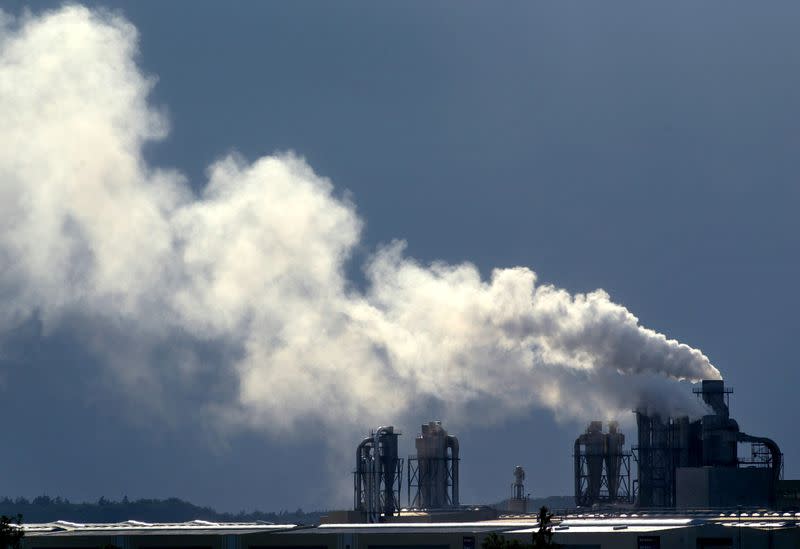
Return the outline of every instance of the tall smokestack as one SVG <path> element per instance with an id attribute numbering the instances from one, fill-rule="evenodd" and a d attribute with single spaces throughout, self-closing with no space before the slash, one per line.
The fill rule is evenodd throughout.
<path id="1" fill-rule="evenodd" d="M 730 394 L 731 390 L 726 390 L 723 379 L 706 379 L 702 381 L 700 393 L 704 402 L 713 410 L 716 415 L 726 418 L 729 418 L 729 408 L 726 399 L 726 395 Z"/>

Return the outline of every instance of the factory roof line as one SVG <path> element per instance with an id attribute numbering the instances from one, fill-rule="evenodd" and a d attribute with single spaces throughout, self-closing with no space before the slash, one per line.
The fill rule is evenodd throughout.
<path id="1" fill-rule="evenodd" d="M 554 532 L 590 533 L 623 531 L 636 532 L 654 532 L 708 525 L 757 529 L 771 529 L 796 528 L 800 519 L 800 513 L 755 513 L 751 514 L 743 513 L 741 515 L 721 513 L 711 514 L 707 516 L 688 516 L 677 518 L 673 516 L 644 518 L 628 516 L 622 516 L 599 518 L 575 517 L 559 521 L 554 526 Z M 508 531 L 509 534 L 524 534 L 533 532 L 536 528 L 527 528 L 516 530 Z"/>
<path id="2" fill-rule="evenodd" d="M 239 535 L 255 533 L 282 532 L 286 533 L 307 532 L 324 534 L 348 531 L 356 533 L 379 532 L 450 532 L 457 531 L 529 533 L 539 526 L 535 515 L 516 515 L 491 520 L 456 522 L 430 522 L 334 523 L 315 526 L 261 522 L 214 522 L 199 520 L 184 522 L 152 523 L 134 520 L 112 523 L 80 523 L 61 520 L 45 523 L 30 523 L 22 526 L 27 535 L 37 536 L 92 535 L 152 535 L 156 534 Z M 671 513 L 601 513 L 571 514 L 558 517 L 554 522 L 555 531 L 585 532 L 592 531 L 653 531 L 715 524 L 730 527 L 769 529 L 782 528 L 796 528 L 800 522 L 800 512 L 745 512 L 726 510 L 706 510 L 697 512 Z"/>
<path id="3" fill-rule="evenodd" d="M 753 516 L 757 517 L 800 516 L 800 512 L 794 510 L 788 511 L 779 511 L 755 507 L 718 507 L 714 508 L 663 508 L 641 509 L 616 509 L 612 510 L 604 509 L 593 510 L 571 509 L 549 509 L 558 518 L 615 518 L 622 517 L 641 518 L 676 517 L 680 518 L 691 517 L 728 516 Z M 505 513 L 500 515 L 499 519 L 514 519 L 535 518 L 538 513 Z"/>
<path id="4" fill-rule="evenodd" d="M 705 519 L 692 517 L 678 518 L 666 518 L 662 517 L 656 518 L 621 518 L 576 518 L 563 520 L 557 525 L 566 527 L 571 526 L 613 526 L 633 524 L 644 526 L 685 526 L 705 523 Z"/>
<path id="5" fill-rule="evenodd" d="M 635 517 L 604 517 L 600 518 L 588 517 L 574 517 L 559 521 L 554 526 L 553 531 L 558 532 L 568 531 L 573 532 L 612 532 L 624 530 L 631 532 L 654 532 L 703 525 L 708 523 L 707 519 L 695 517 L 649 517 L 645 518 Z M 534 532 L 536 527 L 509 531 L 508 534 L 526 534 Z"/>
<path id="6" fill-rule="evenodd" d="M 396 523 L 376 523 L 372 524 L 366 524 L 359 528 L 354 528 L 355 524 L 348 524 L 328 525 L 333 528 L 316 528 L 305 530 L 295 530 L 286 532 L 285 535 L 300 534 L 315 534 L 319 535 L 348 533 L 353 534 L 381 534 L 385 535 L 406 534 L 420 534 L 420 535 L 465 533 L 474 534 L 505 533 L 511 528 L 519 528 L 520 524 L 509 528 L 500 524 L 489 525 L 474 523 L 462 523 L 453 528 L 453 523 L 426 524 L 418 523 L 403 525 Z"/>
<path id="7" fill-rule="evenodd" d="M 513 528 L 529 527 L 538 524 L 537 520 L 523 521 L 485 520 L 487 521 L 461 522 L 434 522 L 430 523 L 420 522 L 397 522 L 375 523 L 335 523 L 318 525 L 315 529 L 321 532 L 336 530 L 360 531 L 375 530 L 384 531 L 388 529 L 395 530 L 399 532 L 416 530 L 425 531 L 455 531 L 470 530 L 503 531 Z"/>
<path id="8" fill-rule="evenodd" d="M 692 525 L 659 526 L 653 525 L 626 525 L 613 526 L 607 525 L 583 526 L 559 526 L 554 528 L 554 532 L 587 533 L 601 533 L 605 532 L 609 533 L 622 531 L 644 533 L 650 533 L 687 528 Z M 517 530 L 507 531 L 506 534 L 530 534 L 537 531 L 536 527 Z"/>
<path id="9" fill-rule="evenodd" d="M 266 531 L 285 530 L 297 528 L 297 524 L 277 524 L 265 522 L 214 522 L 199 520 L 184 522 L 152 523 L 134 520 L 112 523 L 80 523 L 62 520 L 45 523 L 32 523 L 21 525 L 27 535 L 63 533 L 86 534 L 111 532 L 120 533 L 146 533 L 175 531 L 180 532 L 192 532 L 199 533 L 200 531 L 218 534 L 223 532 L 238 533 L 245 531 Z"/>

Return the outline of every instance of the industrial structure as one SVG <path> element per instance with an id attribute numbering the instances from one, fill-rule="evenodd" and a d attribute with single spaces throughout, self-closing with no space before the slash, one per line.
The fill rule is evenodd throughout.
<path id="1" fill-rule="evenodd" d="M 638 491 L 637 502 L 640 507 L 701 507 L 774 506 L 777 486 L 782 474 L 782 455 L 777 444 L 769 438 L 752 436 L 740 431 L 738 423 L 729 416 L 728 398 L 732 390 L 725 387 L 723 380 L 704 380 L 700 388 L 694 390 L 709 408 L 709 413 L 691 422 L 688 417 L 663 417 L 643 409 L 637 410 L 638 446 L 635 451 L 638 467 Z M 740 443 L 750 445 L 749 455 L 740 459 L 738 451 Z"/>
<path id="2" fill-rule="evenodd" d="M 354 509 L 364 514 L 369 522 L 378 522 L 383 517 L 397 514 L 400 509 L 400 496 L 403 462 L 398 453 L 398 437 L 400 433 L 395 431 L 393 426 L 385 426 L 377 429 L 361 441 L 356 450 L 356 469 L 354 473 Z"/>
<path id="3" fill-rule="evenodd" d="M 576 510 L 556 510 L 551 524 L 554 542 L 564 547 L 609 548 L 753 548 L 776 549 L 800 547 L 800 481 L 780 481 L 782 458 L 778 446 L 772 440 L 743 433 L 729 414 L 727 398 L 731 391 L 720 380 L 704 381 L 697 391 L 710 412 L 693 422 L 685 417 L 662 417 L 640 408 L 636 413 L 639 442 L 632 455 L 625 450 L 625 438 L 613 421 L 604 433 L 602 422 L 592 422 L 574 445 Z M 98 549 L 114 546 L 125 549 L 363 549 L 475 549 L 500 534 L 513 545 L 525 546 L 541 526 L 536 514 L 528 514 L 524 469 L 515 466 L 507 515 L 502 515 L 495 507 L 458 505 L 459 444 L 438 422 L 428 422 L 415 439 L 416 455 L 408 459 L 409 508 L 400 508 L 403 462 L 398 453 L 398 432 L 391 426 L 379 427 L 357 445 L 354 481 L 354 510 L 331 512 L 316 525 L 192 521 L 184 523 L 149 523 L 135 520 L 105 524 L 81 524 L 64 521 L 26 525 L 21 549 Z M 631 483 L 631 456 L 638 460 L 638 493 Z M 750 454 L 742 459 L 737 453 L 739 444 L 751 444 Z M 637 508 L 630 505 L 635 496 Z"/>
<path id="4" fill-rule="evenodd" d="M 665 417 L 643 406 L 635 411 L 639 442 L 630 453 L 625 447 L 626 438 L 615 421 L 607 422 L 607 433 L 602 422 L 594 420 L 574 442 L 574 477 L 575 503 L 578 508 L 613 509 L 662 509 L 708 509 L 795 510 L 800 508 L 800 483 L 782 480 L 782 455 L 777 444 L 769 438 L 753 436 L 741 431 L 737 422 L 730 417 L 728 396 L 733 392 L 720 380 L 704 380 L 695 391 L 708 412 L 696 419 L 685 416 Z M 423 424 L 414 440 L 416 454 L 408 457 L 407 477 L 403 479 L 404 460 L 399 457 L 397 431 L 391 426 L 377 428 L 357 445 L 354 481 L 354 509 L 331 514 L 331 519 L 339 523 L 401 523 L 406 522 L 487 520 L 497 516 L 498 509 L 484 506 L 461 506 L 459 499 L 459 442 L 437 420 Z M 517 465 L 506 511 L 523 516 L 528 512 L 528 498 L 525 492 L 525 471 Z M 409 503 L 401 509 L 401 487 L 406 483 Z M 632 458 L 637 462 L 636 480 L 632 480 Z"/>
<path id="5" fill-rule="evenodd" d="M 527 513 L 528 498 L 525 492 L 524 479 L 525 481 L 525 474 L 524 469 L 520 466 L 516 466 L 513 471 L 514 481 L 511 486 L 511 497 L 508 503 L 508 511 L 512 513 Z"/>
<path id="6" fill-rule="evenodd" d="M 692 421 L 686 416 L 664 417 L 643 407 L 635 411 L 639 441 L 632 454 L 624 450 L 625 436 L 618 431 L 617 422 L 609 422 L 609 433 L 603 433 L 602 422 L 591 422 L 586 431 L 577 438 L 574 445 L 574 480 L 576 505 L 580 507 L 603 506 L 635 502 L 639 508 L 717 508 L 754 507 L 775 508 L 789 491 L 782 479 L 782 455 L 777 444 L 769 438 L 752 436 L 741 431 L 729 412 L 729 399 L 732 389 L 726 388 L 722 380 L 705 380 L 694 391 L 708 408 L 708 413 Z M 637 463 L 637 479 L 631 483 L 631 455 Z M 745 454 L 739 455 L 743 445 L 750 445 Z"/>
<path id="7" fill-rule="evenodd" d="M 604 434 L 601 421 L 593 421 L 589 425 L 585 433 L 579 436 L 574 443 L 575 502 L 578 507 L 587 507 L 597 504 L 631 503 L 630 459 L 632 455 L 624 451 L 625 436 L 618 431 L 618 422 L 608 422 L 609 432 Z"/>
<path id="8" fill-rule="evenodd" d="M 421 433 L 415 440 L 417 455 L 408 458 L 408 487 L 409 507 L 421 509 L 437 509 L 459 506 L 459 443 L 456 437 L 448 434 L 439 421 L 432 421 L 421 426 Z"/>
<path id="9" fill-rule="evenodd" d="M 403 469 L 403 459 L 398 456 L 398 433 L 392 425 L 373 430 L 356 448 L 356 465 L 354 473 L 354 516 L 357 521 L 360 517 L 369 522 L 380 522 L 399 514 Z M 457 437 L 448 434 L 439 421 L 433 421 L 422 425 L 420 434 L 415 440 L 417 454 L 408 458 L 408 507 L 415 509 L 437 510 L 458 508 L 459 504 L 459 446 Z"/>

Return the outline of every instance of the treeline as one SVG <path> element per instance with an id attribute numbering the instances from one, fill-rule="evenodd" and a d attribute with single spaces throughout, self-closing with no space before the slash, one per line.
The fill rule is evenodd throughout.
<path id="1" fill-rule="evenodd" d="M 198 519 L 215 522 L 252 522 L 259 521 L 275 523 L 318 524 L 320 519 L 326 512 L 304 512 L 301 508 L 294 511 L 266 512 L 258 511 L 233 513 L 219 512 L 209 507 L 201 507 L 176 498 L 162 499 L 147 499 L 129 500 L 126 496 L 119 502 L 102 497 L 96 502 L 88 502 L 74 503 L 63 497 L 38 496 L 30 500 L 21 497 L 13 499 L 7 497 L 0 499 L 0 515 L 15 516 L 22 513 L 24 523 L 39 523 L 60 520 L 81 523 L 93 523 L 122 522 L 128 520 L 136 520 L 146 522 L 184 522 Z"/>

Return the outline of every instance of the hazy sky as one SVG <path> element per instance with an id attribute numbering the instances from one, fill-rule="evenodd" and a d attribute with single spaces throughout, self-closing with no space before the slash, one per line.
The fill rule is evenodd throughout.
<path id="1" fill-rule="evenodd" d="M 244 186 L 246 167 L 265 155 L 292 150 L 317 174 L 303 177 L 315 194 L 326 177 L 333 185 L 318 211 L 342 207 L 332 231 L 348 254 L 343 294 L 349 299 L 371 286 L 363 265 L 375 261 L 375 251 L 397 239 L 406 240 L 405 256 L 422 264 L 472 262 L 488 282 L 494 268 L 529 267 L 544 282 L 580 294 L 601 288 L 648 327 L 702 351 L 735 389 L 731 412 L 745 432 L 774 438 L 785 452 L 785 478 L 800 476 L 800 446 L 796 434 L 797 341 L 800 269 L 800 154 L 800 6 L 794 3 L 671 2 L 660 6 L 635 2 L 573 3 L 437 3 L 263 3 L 145 2 L 106 5 L 138 29 L 137 71 L 156 79 L 146 103 L 169 122 L 165 138 L 143 141 L 143 162 L 152 169 L 178 170 L 198 196 L 207 187 L 209 165 L 233 152 L 241 155 L 230 179 Z M 350 449 L 373 425 L 335 429 L 309 418 L 285 429 L 260 428 L 258 422 L 286 423 L 267 403 L 248 403 L 256 412 L 227 431 L 209 423 L 209 409 L 232 398 L 240 384 L 222 366 L 243 353 L 216 323 L 181 309 L 181 328 L 152 344 L 163 319 L 152 318 L 152 329 L 134 324 L 148 343 L 147 363 L 207 363 L 187 386 L 182 373 L 162 374 L 158 392 L 126 368 L 123 382 L 107 365 L 109 348 L 134 363 L 142 340 L 122 337 L 129 327 L 98 329 L 98 305 L 85 295 L 48 324 L 47 308 L 71 298 L 71 284 L 52 295 L 49 277 L 38 286 L 30 310 L 2 323 L 0 385 L 7 443 L 0 458 L 4 496 L 62 495 L 73 499 L 176 496 L 223 509 L 322 508 L 350 503 Z M 592 417 L 578 418 L 569 404 L 547 407 L 539 390 L 521 391 L 518 413 L 508 404 L 479 426 L 449 416 L 461 443 L 463 501 L 488 503 L 508 496 L 515 464 L 527 468 L 527 490 L 536 496 L 572 493 L 572 441 Z M 338 412 L 338 401 L 395 403 L 393 383 L 368 382 L 328 403 L 325 384 L 310 374 L 315 390 L 295 397 Z M 421 422 L 454 412 L 433 401 L 429 407 L 383 415 L 403 431 L 402 453 L 410 453 Z M 582 403 L 600 384 L 590 380 L 586 385 L 566 384 L 561 400 Z M 189 200 L 183 230 L 197 235 L 207 212 Z M 112 233 L 142 197 L 133 197 L 101 230 Z M 411 298 L 400 292 L 372 299 L 392 312 Z M 114 280 L 144 278 L 131 261 L 107 275 Z M 0 296 L 11 304 L 22 290 L 4 282 Z M 0 198 L 14 192 L 6 171 L 0 171 Z M 480 417 L 483 404 L 470 401 L 462 418 Z M 547 371 L 519 383 L 548 387 Z M 60 60 L 66 74 L 90 66 Z M 78 105 L 100 103 L 100 98 L 79 95 Z M 21 15 L 21 3 L 9 3 L 7 15 Z M 32 3 L 34 14 L 60 4 Z M 348 238 L 346 232 L 361 222 L 361 237 Z M 310 245 L 309 261 L 327 257 Z M 112 110 L 125 96 L 104 97 Z M 9 142 L 5 154 L 28 154 Z M 142 243 L 162 233 L 141 230 Z M 27 51 L 14 61 L 24 65 L 33 54 Z M 42 114 L 44 126 L 61 114 Z M 385 400 L 363 393 L 386 390 Z M 326 433 L 351 440 L 327 442 Z M 46 102 L 33 103 L 38 111 L 48 113 Z M 5 31 L 16 36 L 18 21 Z"/>

